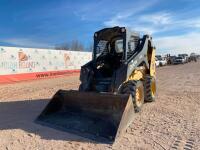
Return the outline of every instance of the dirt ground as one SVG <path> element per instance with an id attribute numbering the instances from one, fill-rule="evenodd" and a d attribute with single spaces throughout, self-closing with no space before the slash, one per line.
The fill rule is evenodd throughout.
<path id="1" fill-rule="evenodd" d="M 95 149 L 99 150 L 110 149 L 120 150 L 147 149 L 183 149 L 188 150 L 193 149 L 200 150 L 200 66 L 200 62 L 195 63 L 189 63 L 184 65 L 168 66 L 157 69 L 157 95 L 156 102 L 144 104 L 141 113 L 137 114 L 136 118 L 122 137 L 118 138 L 114 144 L 99 143 L 80 137 L 76 135 L 35 124 L 34 121 L 46 105 L 54 93 L 59 89 L 77 89 L 79 83 L 78 76 L 71 76 L 45 80 L 41 80 L 3 85 L 0 86 L 0 149 L 15 150 L 21 149 L 32 150 L 65 150 L 75 149 L 82 150 Z"/>

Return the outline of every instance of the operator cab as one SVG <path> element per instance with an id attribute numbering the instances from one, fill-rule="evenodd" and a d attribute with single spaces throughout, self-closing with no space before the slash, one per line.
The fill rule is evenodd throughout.
<path id="1" fill-rule="evenodd" d="M 111 82 L 112 77 L 117 69 L 121 67 L 122 64 L 126 61 L 136 52 L 136 48 L 139 42 L 139 35 L 135 33 L 131 32 L 127 32 L 127 30 L 123 27 L 116 27 L 114 28 L 106 28 L 95 33 L 94 36 L 94 45 L 93 58 L 94 62 L 93 69 L 94 67 L 95 84 L 93 85 L 96 85 L 95 90 L 98 91 L 109 91 L 108 89 Z M 105 87 L 105 90 L 101 89 Z M 102 85 L 104 84 L 105 86 Z"/>
<path id="2" fill-rule="evenodd" d="M 104 71 L 103 75 L 108 76 L 112 76 L 114 70 L 115 70 L 121 66 L 121 64 L 128 60 L 137 50 L 137 47 L 139 43 L 140 39 L 138 34 L 134 32 L 129 31 L 129 32 L 123 27 L 117 27 L 113 28 L 106 28 L 95 33 L 94 36 L 94 45 L 93 58 L 95 65 L 94 63 L 95 68 L 105 70 L 108 72 L 106 74 Z"/>

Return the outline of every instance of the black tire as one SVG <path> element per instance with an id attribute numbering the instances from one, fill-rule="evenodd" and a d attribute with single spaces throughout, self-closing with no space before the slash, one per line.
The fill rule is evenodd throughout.
<path id="1" fill-rule="evenodd" d="M 156 82 L 155 77 L 151 76 L 147 75 L 149 76 L 146 76 L 145 83 L 145 102 L 151 102 L 155 101 L 156 89 Z"/>
<path id="2" fill-rule="evenodd" d="M 160 67 L 164 66 L 163 65 L 160 61 L 159 66 Z"/>
<path id="3" fill-rule="evenodd" d="M 127 82 L 122 85 L 120 89 L 120 93 L 123 94 L 131 94 L 133 102 L 134 102 L 134 106 L 135 112 L 139 112 L 141 109 L 144 102 L 144 86 L 142 81 L 137 81 L 131 80 Z M 137 89 L 141 89 L 139 90 L 143 93 L 141 93 L 141 97 L 140 100 L 137 100 L 136 95 L 136 91 Z"/>

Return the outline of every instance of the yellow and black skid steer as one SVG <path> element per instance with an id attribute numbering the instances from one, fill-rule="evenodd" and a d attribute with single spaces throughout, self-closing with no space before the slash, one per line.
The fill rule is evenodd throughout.
<path id="1" fill-rule="evenodd" d="M 124 27 L 114 27 L 112 28 L 105 28 L 94 33 L 94 40 L 93 59 L 81 67 L 80 79 L 81 83 L 78 91 L 72 90 L 59 90 L 53 97 L 37 119 L 40 124 L 46 125 L 77 134 L 94 140 L 101 139 L 110 141 L 114 141 L 116 137 L 120 136 L 127 128 L 132 121 L 136 113 L 140 111 L 144 102 L 151 102 L 155 100 L 156 87 L 155 74 L 155 48 L 152 43 L 152 38 L 149 34 L 142 37 L 137 33 L 131 31 Z"/>

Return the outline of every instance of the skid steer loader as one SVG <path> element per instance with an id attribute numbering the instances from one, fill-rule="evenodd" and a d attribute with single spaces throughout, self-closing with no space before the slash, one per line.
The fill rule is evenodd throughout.
<path id="1" fill-rule="evenodd" d="M 78 91 L 70 90 L 60 90 L 55 94 L 46 107 L 36 120 L 41 124 L 47 125 L 66 131 L 78 134 L 85 137 L 96 140 L 101 139 L 103 140 L 114 141 L 116 137 L 120 136 L 126 129 L 132 121 L 136 113 L 140 111 L 144 102 L 151 102 L 155 100 L 156 85 L 155 78 L 155 49 L 152 43 L 152 37 L 148 35 L 144 35 L 141 39 L 138 33 L 130 31 L 124 27 L 115 27 L 111 28 L 106 28 L 94 33 L 94 44 L 93 57 L 91 61 L 81 67 L 80 79 L 81 83 Z"/>

